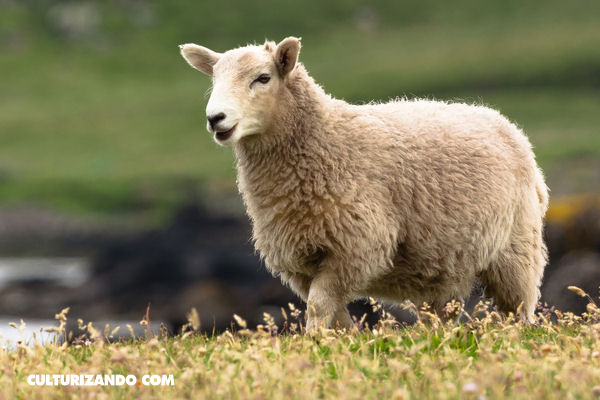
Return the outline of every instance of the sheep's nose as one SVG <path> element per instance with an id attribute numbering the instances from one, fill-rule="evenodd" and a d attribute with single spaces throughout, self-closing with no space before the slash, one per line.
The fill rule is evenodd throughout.
<path id="1" fill-rule="evenodd" d="M 218 123 L 226 118 L 226 115 L 222 112 L 215 115 L 207 116 L 207 119 L 212 129 L 214 130 L 216 124 L 218 124 Z"/>

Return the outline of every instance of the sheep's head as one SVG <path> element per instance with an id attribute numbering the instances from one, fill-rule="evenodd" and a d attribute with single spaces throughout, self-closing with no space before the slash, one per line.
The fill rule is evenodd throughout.
<path id="1" fill-rule="evenodd" d="M 300 38 L 288 37 L 277 45 L 272 42 L 267 42 L 262 46 L 251 45 L 231 50 L 221 54 L 195 44 L 185 44 L 180 46 L 181 54 L 191 66 L 212 77 L 213 83 L 211 95 L 206 108 L 207 122 L 207 129 L 214 134 L 216 142 L 223 145 L 237 142 L 245 136 L 261 134 L 268 130 L 273 118 L 273 114 L 283 90 L 285 90 L 285 81 L 293 71 L 296 64 L 300 48 Z"/>

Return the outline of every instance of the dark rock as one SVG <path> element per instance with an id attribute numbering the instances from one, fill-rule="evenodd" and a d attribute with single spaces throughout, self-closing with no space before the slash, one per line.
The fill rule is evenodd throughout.
<path id="1" fill-rule="evenodd" d="M 2 224 L 10 229 L 0 232 L 0 249 L 8 249 L 16 238 L 39 238 L 44 248 L 61 249 L 61 255 L 82 254 L 92 259 L 91 278 L 81 286 L 70 287 L 34 280 L 10 284 L 0 291 L 0 314 L 47 318 L 67 306 L 71 307 L 70 317 L 87 320 L 112 319 L 141 320 L 149 303 L 151 321 L 164 321 L 175 328 L 186 323 L 186 316 L 192 307 L 197 308 L 204 331 L 221 330 L 231 326 L 234 312 L 246 319 L 251 328 L 263 322 L 263 313 L 268 311 L 280 324 L 282 320 L 280 309 L 292 302 L 300 309 L 306 307 L 292 292 L 269 274 L 253 249 L 248 218 L 219 215 L 194 204 L 182 207 L 165 228 L 139 231 L 89 229 L 82 225 L 61 223 L 60 219 L 43 214 L 20 214 L 23 219 L 0 213 L 0 219 L 12 223 Z M 568 291 L 565 287 L 572 285 L 580 287 L 597 299 L 600 280 L 600 220 L 597 209 L 585 209 L 566 224 L 548 223 L 545 233 L 550 252 L 550 264 L 546 269 L 541 300 L 564 311 L 584 312 L 587 301 Z M 367 302 L 359 301 L 349 305 L 350 313 L 359 319 L 366 313 L 371 327 L 378 319 Z M 414 321 L 414 317 L 399 307 L 393 307 L 392 312 L 400 321 Z M 480 299 L 481 288 L 477 288 L 467 304 L 468 310 Z M 37 230 L 41 226 L 50 227 L 42 232 Z M 19 218 L 27 224 L 17 224 Z"/>
<path id="2" fill-rule="evenodd" d="M 545 281 L 542 287 L 542 300 L 562 311 L 570 311 L 579 314 L 585 311 L 589 300 L 581 297 L 572 292 L 567 289 L 568 286 L 576 286 L 582 289 L 592 297 L 595 301 L 598 301 L 600 278 L 600 253 L 587 251 L 585 252 L 577 251 L 573 251 L 561 258 L 556 264 L 552 266 L 552 272 Z"/>

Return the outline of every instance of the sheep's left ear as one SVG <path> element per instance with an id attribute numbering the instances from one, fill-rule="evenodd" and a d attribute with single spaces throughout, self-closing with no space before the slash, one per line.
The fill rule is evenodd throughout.
<path id="1" fill-rule="evenodd" d="M 300 38 L 292 37 L 287 37 L 278 44 L 276 50 L 275 58 L 277 67 L 281 75 L 282 76 L 286 76 L 295 66 L 298 58 L 299 52 L 301 47 Z"/>
<path id="2" fill-rule="evenodd" d="M 181 54 L 186 61 L 194 68 L 210 76 L 213 76 L 213 67 L 222 55 L 200 45 L 192 44 L 184 44 L 179 46 Z"/>

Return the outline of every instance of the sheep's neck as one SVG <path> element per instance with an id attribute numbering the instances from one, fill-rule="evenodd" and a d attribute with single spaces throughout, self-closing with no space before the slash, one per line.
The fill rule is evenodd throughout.
<path id="1" fill-rule="evenodd" d="M 302 183 L 306 181 L 323 181 L 317 176 L 328 169 L 328 164 L 332 162 L 330 136 L 326 141 L 328 121 L 327 111 L 335 100 L 328 96 L 306 73 L 302 68 L 289 84 L 289 91 L 280 104 L 274 123 L 270 131 L 235 146 L 238 172 L 238 183 L 247 203 L 252 198 L 262 198 L 261 204 L 270 203 L 272 198 L 291 196 L 294 191 L 307 191 L 307 186 Z"/>
<path id="2" fill-rule="evenodd" d="M 300 65 L 299 69 L 288 84 L 288 91 L 283 95 L 275 115 L 273 124 L 268 131 L 237 144 L 234 149 L 236 155 L 239 173 L 264 173 L 266 169 L 273 171 L 283 171 L 301 164 L 308 167 L 311 162 L 319 162 L 317 155 L 327 153 L 326 148 L 329 147 L 327 141 L 323 140 L 327 133 L 326 111 L 334 100 L 318 86 Z"/>

